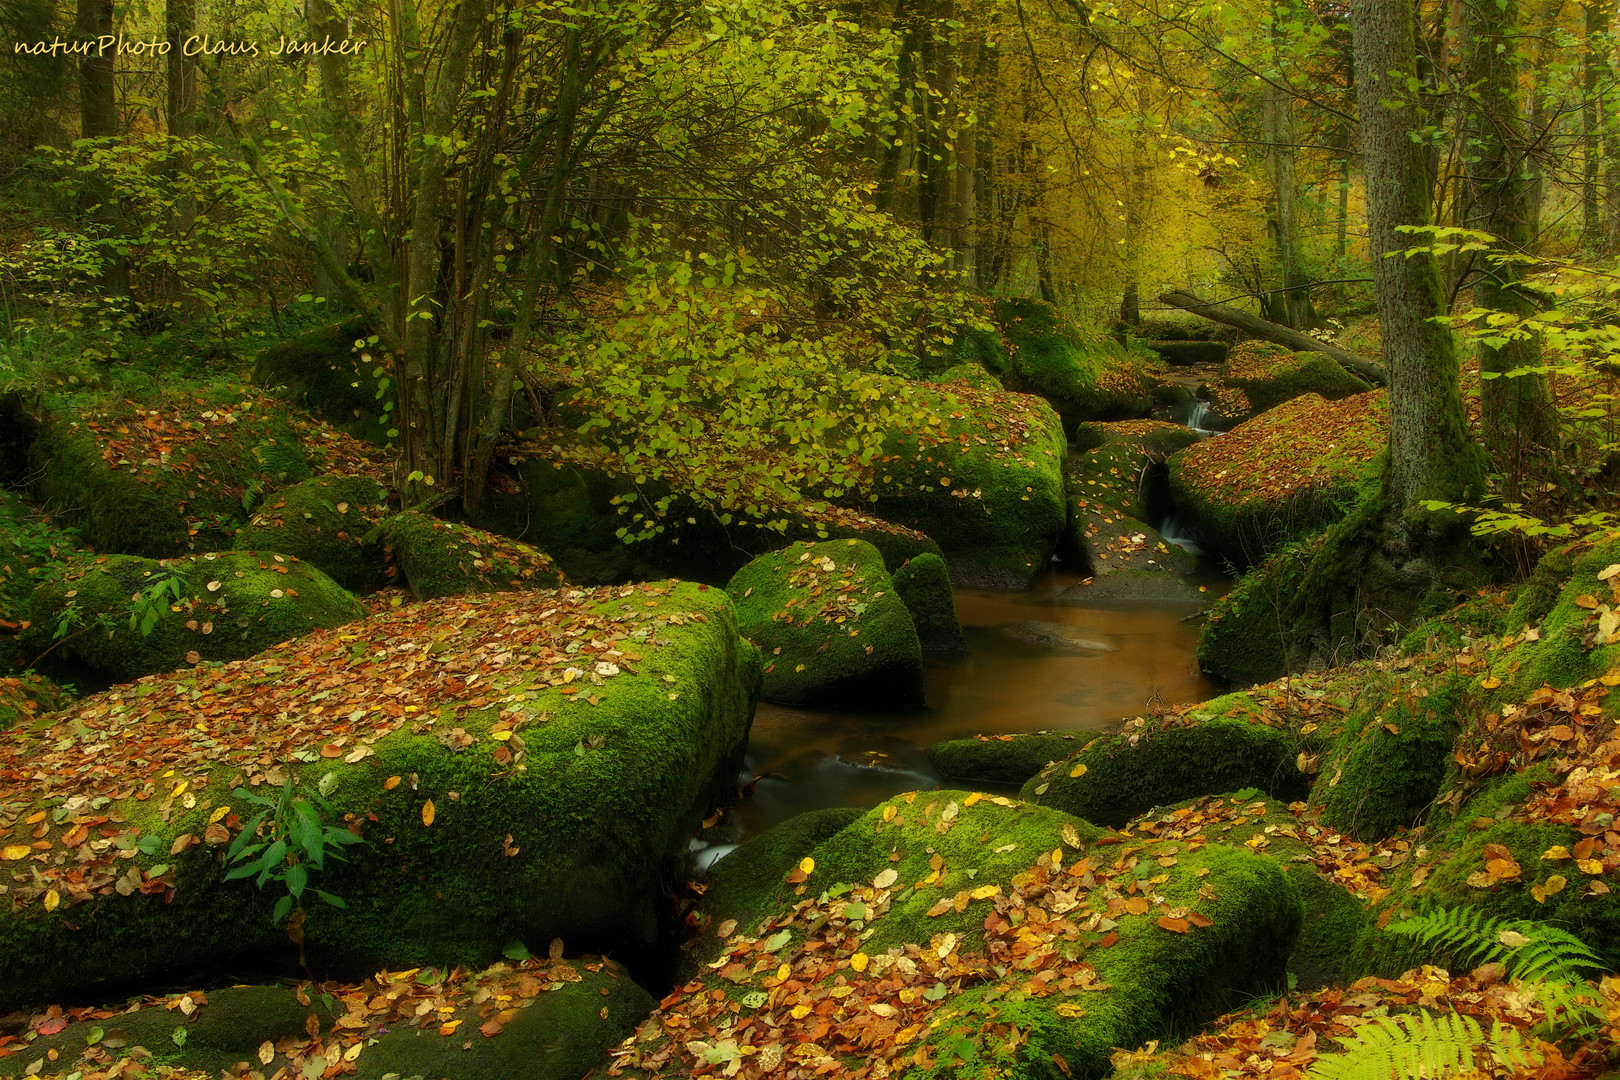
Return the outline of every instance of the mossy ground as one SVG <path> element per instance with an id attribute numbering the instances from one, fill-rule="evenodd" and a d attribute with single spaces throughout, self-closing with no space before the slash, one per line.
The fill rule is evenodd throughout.
<path id="1" fill-rule="evenodd" d="M 418 511 L 407 511 L 383 521 L 380 531 L 398 562 L 412 595 L 419 600 L 473 593 L 556 587 L 563 583 L 563 574 L 546 554 L 535 547 L 475 528 L 437 519 Z"/>
<path id="2" fill-rule="evenodd" d="M 315 568 L 289 556 L 248 551 L 232 551 L 158 562 L 129 555 L 83 557 L 36 592 L 31 609 L 32 625 L 23 643 L 37 654 L 52 648 L 57 628 L 66 621 L 66 632 L 53 650 L 72 657 L 115 681 L 125 681 L 207 660 L 228 660 L 248 657 L 282 641 L 361 618 L 366 613 L 353 596 Z M 156 616 L 148 632 L 131 620 L 147 609 Z M 131 598 L 155 591 L 163 600 L 147 608 Z M 175 582 L 176 592 L 165 591 L 164 581 Z"/>
<path id="3" fill-rule="evenodd" d="M 389 494 L 385 488 L 368 477 L 324 477 L 307 480 L 275 492 L 236 533 L 233 547 L 240 550 L 268 551 L 293 556 L 322 571 L 343 587 L 357 593 L 368 593 L 386 584 L 385 559 L 380 543 L 366 541 L 365 537 L 389 512 Z"/>
<path id="4" fill-rule="evenodd" d="M 767 700 L 796 705 L 851 704 L 905 706 L 922 705 L 921 646 L 912 617 L 873 546 L 857 539 L 798 544 L 758 558 L 739 571 L 728 584 L 742 634 L 762 650 L 765 664 L 762 696 Z"/>

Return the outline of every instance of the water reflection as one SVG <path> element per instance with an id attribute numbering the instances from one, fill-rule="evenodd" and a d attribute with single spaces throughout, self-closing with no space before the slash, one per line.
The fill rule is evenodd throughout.
<path id="1" fill-rule="evenodd" d="M 902 791 L 939 787 L 940 781 L 921 751 L 929 743 L 963 736 L 1051 730 L 1101 730 L 1152 705 L 1204 700 L 1219 689 L 1199 673 L 1194 658 L 1198 629 L 1186 604 L 1099 609 L 1060 605 L 1056 596 L 1079 580 L 1075 575 L 1053 571 L 1027 593 L 1012 594 L 959 590 L 955 597 L 968 648 L 960 653 L 925 653 L 926 708 L 903 711 L 804 709 L 761 703 L 756 714 L 744 780 L 761 777 L 737 811 L 742 833 L 748 837 L 802 811 L 833 806 L 871 806 Z M 1041 635 L 1020 642 L 1007 627 L 1038 622 L 1045 637 L 1071 638 L 1097 647 L 1080 649 L 1040 643 Z M 1208 581 L 1211 599 L 1225 588 L 1224 582 Z"/>

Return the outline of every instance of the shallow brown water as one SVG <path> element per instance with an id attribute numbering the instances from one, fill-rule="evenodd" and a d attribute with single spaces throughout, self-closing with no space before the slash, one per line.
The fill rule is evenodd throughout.
<path id="1" fill-rule="evenodd" d="M 1193 659 L 1199 630 L 1186 605 L 1094 609 L 1058 605 L 1055 597 L 1079 578 L 1054 570 L 1028 592 L 1012 594 L 959 590 L 954 596 L 969 648 L 963 653 L 925 653 L 926 707 L 914 711 L 879 711 L 799 709 L 760 703 L 753 728 L 747 765 L 749 776 L 763 775 L 736 815 L 746 838 L 799 812 L 833 806 L 871 806 L 899 792 L 936 787 L 941 783 L 921 751 L 932 742 L 965 736 L 1051 730 L 1099 731 L 1143 711 L 1156 701 L 1167 705 L 1213 697 L 1219 688 L 1200 674 Z M 1078 639 L 1106 647 L 1104 651 L 1059 652 L 1012 641 L 994 628 L 1031 620 L 1056 625 Z M 1211 600 L 1225 589 L 1227 583 L 1211 578 L 1207 583 Z"/>

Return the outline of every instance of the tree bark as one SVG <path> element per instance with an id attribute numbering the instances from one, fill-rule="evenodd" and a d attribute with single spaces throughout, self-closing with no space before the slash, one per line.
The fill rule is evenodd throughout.
<path id="1" fill-rule="evenodd" d="M 1384 366 L 1326 342 L 1228 306 L 1205 302 L 1185 291 L 1173 290 L 1159 295 L 1160 301 L 1298 351 L 1316 351 L 1330 356 L 1349 370 L 1379 385 L 1386 384 L 1388 377 Z"/>
<path id="2" fill-rule="evenodd" d="M 1410 137 L 1422 125 L 1418 104 L 1406 85 L 1407 73 L 1417 72 L 1412 0 L 1359 0 L 1350 6 L 1369 221 L 1369 245 L 1379 305 L 1384 360 L 1389 374 L 1390 458 L 1385 487 L 1393 510 L 1404 511 L 1427 499 L 1448 501 L 1471 500 L 1483 494 L 1483 454 L 1469 436 L 1460 392 L 1458 364 L 1450 329 L 1434 320 L 1445 310 L 1442 286 L 1433 254 L 1421 251 L 1407 257 L 1404 251 L 1422 240 L 1396 231 L 1403 226 L 1425 226 L 1431 221 L 1426 151 Z"/>
<path id="3" fill-rule="evenodd" d="M 102 51 L 95 43 L 95 39 L 113 34 L 114 8 L 113 0 L 78 0 L 76 30 L 80 40 L 91 40 L 91 47 L 79 67 L 81 134 L 85 139 L 109 136 L 117 134 L 117 119 L 114 74 L 115 52 L 110 48 Z"/>

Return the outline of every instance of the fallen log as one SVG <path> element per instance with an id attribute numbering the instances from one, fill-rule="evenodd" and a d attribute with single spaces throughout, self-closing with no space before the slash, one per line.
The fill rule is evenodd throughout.
<path id="1" fill-rule="evenodd" d="M 1231 307 L 1203 301 L 1189 293 L 1179 290 L 1170 290 L 1158 296 L 1161 302 L 1217 322 L 1232 326 L 1251 335 L 1265 339 L 1298 351 L 1318 351 L 1330 356 L 1349 370 L 1377 385 L 1387 385 L 1387 372 L 1382 364 L 1366 359 L 1339 347 Z"/>

